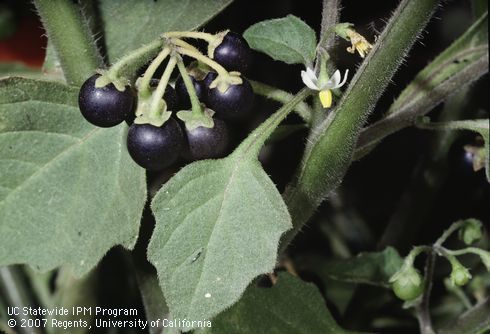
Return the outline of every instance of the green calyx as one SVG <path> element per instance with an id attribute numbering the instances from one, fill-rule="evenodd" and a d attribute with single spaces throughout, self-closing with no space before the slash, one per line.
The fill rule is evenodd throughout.
<path id="1" fill-rule="evenodd" d="M 450 276 L 451 283 L 456 286 L 463 286 L 467 284 L 472 277 L 472 276 L 467 268 L 462 265 L 459 261 L 454 258 L 450 260 L 452 266 L 452 270 Z"/>
<path id="2" fill-rule="evenodd" d="M 210 84 L 209 88 L 212 89 L 217 88 L 220 92 L 225 93 L 231 85 L 239 85 L 243 83 L 240 72 L 233 71 L 226 74 L 228 75 L 222 74 L 218 74 L 217 78 Z"/>
<path id="3" fill-rule="evenodd" d="M 100 70 L 95 71 L 101 76 L 96 80 L 95 85 L 96 88 L 101 88 L 106 86 L 110 84 L 113 84 L 117 90 L 121 91 L 121 92 L 125 91 L 126 87 L 130 85 L 130 81 L 128 79 L 122 78 L 117 78 L 112 76 L 110 71 L 100 69 Z"/>
<path id="4" fill-rule="evenodd" d="M 200 113 L 196 113 L 191 110 L 182 110 L 177 113 L 177 117 L 185 123 L 186 129 L 190 131 L 198 127 L 214 128 L 214 121 L 213 119 L 214 111 L 206 107 L 202 104 L 201 106 L 204 112 Z"/>
<path id="5" fill-rule="evenodd" d="M 153 98 L 153 94 L 148 97 L 144 98 L 138 98 L 138 102 L 136 112 L 136 118 L 134 122 L 136 124 L 149 124 L 153 125 L 157 127 L 161 127 L 171 116 L 171 112 L 167 111 L 167 106 L 166 102 L 162 99 L 158 102 L 157 111 L 155 113 Z"/>
<path id="6" fill-rule="evenodd" d="M 335 33 L 342 38 L 348 41 L 350 40 L 350 36 L 349 38 L 348 33 L 351 29 L 355 25 L 351 23 L 340 23 L 336 25 L 334 29 Z"/>
<path id="7" fill-rule="evenodd" d="M 482 229 L 483 227 L 481 222 L 475 219 L 467 219 L 464 223 L 464 224 L 459 231 L 459 237 L 466 245 L 470 245 L 477 241 L 481 239 L 482 235 Z"/>
<path id="8" fill-rule="evenodd" d="M 392 282 L 392 289 L 396 296 L 402 300 L 407 301 L 413 300 L 418 297 L 422 294 L 424 288 L 423 279 L 419 272 L 413 267 L 407 267 L 400 271 L 391 278 L 389 282 Z"/>
<path id="9" fill-rule="evenodd" d="M 217 47 L 221 44 L 224 38 L 229 31 L 230 30 L 227 30 L 223 31 L 214 35 L 215 39 L 209 42 L 207 51 L 208 57 L 210 57 L 212 60 L 214 57 L 214 52 Z"/>

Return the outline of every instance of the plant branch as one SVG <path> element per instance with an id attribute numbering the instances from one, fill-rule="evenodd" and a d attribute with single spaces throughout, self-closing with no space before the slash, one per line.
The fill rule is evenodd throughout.
<path id="1" fill-rule="evenodd" d="M 473 82 L 488 72 L 488 54 L 484 53 L 479 59 L 433 89 L 429 91 L 422 97 L 403 104 L 401 108 L 390 114 L 386 117 L 363 130 L 359 138 L 355 154 L 355 159 L 359 159 L 367 153 L 378 143 L 386 137 L 404 128 L 413 124 L 417 118 L 426 114 L 449 96 Z"/>
<path id="2" fill-rule="evenodd" d="M 340 8 L 340 0 L 322 0 L 322 13 L 320 37 L 319 48 L 323 48 L 323 49 L 328 51 L 333 45 L 335 40 L 335 34 L 332 33 L 335 26 L 339 22 Z"/>
<path id="3" fill-rule="evenodd" d="M 69 84 L 80 85 L 89 77 L 94 73 L 97 68 L 103 65 L 103 62 L 89 28 L 83 20 L 79 8 L 70 0 L 35 0 L 34 3 L 40 16 L 49 39 L 55 50 L 61 64 L 65 78 Z"/>
<path id="4" fill-rule="evenodd" d="M 284 104 L 288 102 L 295 96 L 278 88 L 256 81 L 248 79 L 251 85 L 255 94 L 263 96 L 267 98 L 278 102 Z M 295 106 L 294 111 L 308 124 L 310 120 L 312 111 L 309 105 L 305 102 L 301 102 Z"/>
<path id="5" fill-rule="evenodd" d="M 431 291 L 432 287 L 432 282 L 434 271 L 434 267 L 436 258 L 436 254 L 434 250 L 430 249 L 427 256 L 424 279 L 424 290 L 422 296 L 421 302 L 415 307 L 421 333 L 424 334 L 433 334 L 435 333 L 433 328 L 429 310 L 430 298 Z"/>
<path id="6" fill-rule="evenodd" d="M 439 1 L 435 0 L 402 0 L 383 32 L 357 72 L 335 111 L 317 127 L 312 128 L 301 166 L 294 180 L 287 190 L 284 196 L 293 219 L 293 229 L 283 237 L 281 249 L 285 248 L 325 198 L 341 181 L 351 162 L 357 140 L 362 126 L 405 56 L 428 21 L 436 7 Z"/>

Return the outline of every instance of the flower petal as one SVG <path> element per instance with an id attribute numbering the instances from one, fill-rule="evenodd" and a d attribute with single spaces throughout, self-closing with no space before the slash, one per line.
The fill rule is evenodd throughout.
<path id="1" fill-rule="evenodd" d="M 316 84 L 316 79 L 315 81 L 315 83 L 309 74 L 308 76 L 308 68 L 307 71 L 301 71 L 301 77 L 304 84 L 309 88 L 313 90 L 319 90 L 317 85 Z M 315 79 L 317 78 L 313 78 Z"/>
<path id="2" fill-rule="evenodd" d="M 333 86 L 336 87 L 339 83 L 341 80 L 341 75 L 339 70 L 336 70 L 333 75 L 330 81 L 331 81 Z"/>
<path id="3" fill-rule="evenodd" d="M 307 67 L 306 70 L 306 72 L 310 77 L 311 78 L 313 79 L 314 77 L 316 80 L 316 75 L 313 69 L 309 67 Z"/>
<path id="4" fill-rule="evenodd" d="M 348 76 L 349 70 L 347 69 L 344 75 L 344 78 L 341 83 L 340 82 L 337 88 L 342 87 L 346 82 L 348 78 Z"/>

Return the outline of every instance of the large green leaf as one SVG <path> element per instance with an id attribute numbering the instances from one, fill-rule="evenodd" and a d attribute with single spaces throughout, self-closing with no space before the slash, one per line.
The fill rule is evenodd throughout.
<path id="1" fill-rule="evenodd" d="M 323 266 L 318 270 L 324 275 L 336 280 L 345 282 L 358 283 L 377 285 L 389 287 L 389 278 L 401 267 L 403 260 L 395 249 L 391 247 L 387 247 L 383 252 L 362 253 L 355 257 L 347 259 L 333 259 L 325 262 Z"/>
<path id="2" fill-rule="evenodd" d="M 233 0 L 161 0 L 157 1 L 149 0 L 132 1 L 114 0 L 100 0 L 99 7 L 105 42 L 107 48 L 108 58 L 112 62 L 128 52 L 156 38 L 163 32 L 176 30 L 181 31 L 192 30 L 198 28 L 230 4 Z"/>
<path id="3" fill-rule="evenodd" d="M 149 248 L 149 258 L 159 273 L 160 282 L 173 317 L 197 320 L 212 317 L 235 302 L 240 296 L 253 278 L 262 273 L 272 271 L 274 266 L 279 239 L 282 233 L 291 227 L 290 219 L 286 206 L 274 185 L 256 160 L 244 159 L 240 156 L 233 155 L 227 159 L 194 163 L 187 166 L 174 176 L 158 193 L 151 204 L 157 223 Z"/>
<path id="4" fill-rule="evenodd" d="M 307 66 L 311 65 L 315 56 L 316 44 L 316 36 L 314 30 L 299 18 L 293 15 L 289 15 L 283 18 L 268 20 L 257 23 L 248 28 L 244 33 L 244 37 L 252 48 L 265 53 L 274 59 L 285 62 L 289 64 L 303 63 Z"/>
<path id="5" fill-rule="evenodd" d="M 285 117 L 311 93 L 306 89 L 301 91 L 251 133 L 230 156 L 223 159 L 197 162 L 188 165 L 171 178 L 159 191 L 152 201 L 152 208 L 156 221 L 156 226 L 148 248 L 148 258 L 157 269 L 159 280 L 172 317 L 193 320 L 210 319 L 237 301 L 253 278 L 260 274 L 273 271 L 280 236 L 291 227 L 291 219 L 283 199 L 270 179 L 261 167 L 257 159 L 261 148 L 266 140 Z"/>
<path id="6" fill-rule="evenodd" d="M 216 334 L 227 333 L 248 334 L 273 333 L 310 334 L 319 333 L 324 334 L 349 333 L 338 326 L 327 308 L 319 291 L 313 284 L 304 282 L 288 273 L 280 273 L 277 282 L 272 288 L 261 288 L 254 285 L 249 287 L 239 302 L 213 320 L 212 327 L 202 332 Z"/>
<path id="7" fill-rule="evenodd" d="M 108 129 L 95 128 L 83 119 L 77 107 L 77 89 L 57 83 L 15 78 L 0 80 L 0 265 L 26 263 L 40 270 L 47 270 L 64 264 L 72 266 L 76 275 L 80 275 L 90 270 L 112 246 L 121 244 L 129 248 L 133 246 L 138 234 L 139 222 L 146 197 L 146 190 L 144 170 L 138 167 L 127 154 L 125 144 L 126 124 Z"/>

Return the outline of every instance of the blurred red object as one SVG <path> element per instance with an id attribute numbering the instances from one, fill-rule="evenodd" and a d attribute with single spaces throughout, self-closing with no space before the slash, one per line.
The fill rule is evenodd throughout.
<path id="1" fill-rule="evenodd" d="M 45 50 L 47 41 L 41 24 L 36 16 L 32 15 L 26 15 L 21 18 L 19 24 L 18 28 L 14 35 L 4 40 L 0 40 L 0 62 L 21 62 L 30 67 L 41 67 L 45 56 Z"/>

